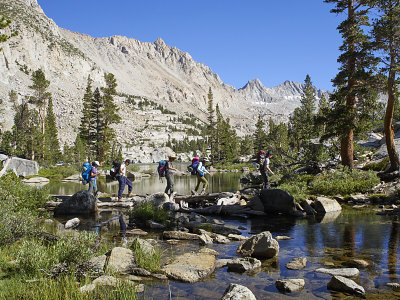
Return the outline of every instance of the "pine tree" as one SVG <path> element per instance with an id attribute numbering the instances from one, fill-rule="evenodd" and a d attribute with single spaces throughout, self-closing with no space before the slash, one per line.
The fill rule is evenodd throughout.
<path id="1" fill-rule="evenodd" d="M 87 155 L 88 154 L 87 149 L 87 143 L 86 143 L 81 139 L 79 133 L 76 137 L 73 147 L 73 162 L 78 164 L 83 162 L 86 161 Z"/>
<path id="2" fill-rule="evenodd" d="M 110 151 L 111 145 L 115 138 L 115 133 L 114 129 L 110 127 L 110 125 L 119 123 L 121 119 L 118 113 L 118 109 L 114 101 L 114 97 L 117 93 L 116 90 L 117 84 L 114 75 L 110 73 L 106 73 L 104 76 L 106 83 L 106 87 L 102 88 L 103 96 L 103 109 L 102 113 L 103 121 L 103 127 L 102 131 L 101 138 L 98 143 L 98 150 L 97 155 L 100 162 L 104 161 L 106 157 L 108 152 Z"/>
<path id="3" fill-rule="evenodd" d="M 304 92 L 300 101 L 301 103 L 300 107 L 294 111 L 290 119 L 291 132 L 292 136 L 292 140 L 294 140 L 298 151 L 302 148 L 306 149 L 310 146 L 311 138 L 316 137 L 315 118 L 315 103 L 316 101 L 314 89 L 309 75 L 307 75 L 305 81 L 305 85 Z"/>
<path id="4" fill-rule="evenodd" d="M 354 147 L 353 142 L 356 123 L 357 109 L 356 104 L 366 100 L 363 95 L 366 92 L 372 78 L 372 72 L 368 70 L 376 63 L 370 50 L 370 41 L 368 36 L 363 32 L 363 28 L 369 25 L 368 11 L 364 5 L 368 4 L 369 0 L 325 0 L 326 3 L 334 3 L 336 7 L 330 11 L 336 14 L 347 12 L 347 18 L 337 27 L 343 38 L 343 43 L 340 49 L 342 53 L 337 61 L 341 64 L 339 72 L 332 82 L 337 89 L 331 99 L 336 102 L 332 108 L 330 115 L 331 119 L 328 124 L 334 128 L 330 130 L 340 137 L 341 143 L 340 152 L 343 165 L 351 169 L 354 167 L 353 160 Z"/>
<path id="5" fill-rule="evenodd" d="M 381 15 L 379 19 L 374 24 L 373 29 L 373 33 L 376 49 L 383 52 L 383 54 L 380 58 L 383 65 L 381 71 L 388 74 L 386 91 L 388 96 L 387 105 L 384 123 L 387 152 L 390 160 L 390 171 L 398 170 L 400 163 L 399 158 L 394 141 L 394 130 L 392 125 L 396 99 L 396 78 L 398 75 L 400 68 L 400 0 L 376 0 L 372 3 L 376 5 Z"/>
<path id="6" fill-rule="evenodd" d="M 264 123 L 260 114 L 256 123 L 256 130 L 253 137 L 254 153 L 258 153 L 258 151 L 263 150 L 265 150 L 266 146 L 267 146 L 266 141 L 267 136 L 264 130 Z"/>
<path id="7" fill-rule="evenodd" d="M 326 130 L 326 123 L 325 118 L 329 111 L 329 103 L 326 98 L 324 94 L 323 94 L 320 99 L 318 103 L 318 110 L 316 118 L 316 125 L 318 129 L 317 130 L 319 136 L 324 135 Z"/>
<path id="8" fill-rule="evenodd" d="M 91 120 L 91 106 L 93 101 L 92 80 L 89 75 L 88 77 L 86 90 L 83 99 L 83 105 L 81 121 L 79 129 L 79 136 L 82 141 L 83 142 L 89 145 L 90 143 Z"/>
<path id="9" fill-rule="evenodd" d="M 96 159 L 99 160 L 104 157 L 104 149 L 103 145 L 104 139 L 103 140 L 105 127 L 104 122 L 105 124 L 103 111 L 104 109 L 103 100 L 101 96 L 99 88 L 96 88 L 93 95 L 93 101 L 91 107 L 91 122 L 93 122 L 93 126 L 90 130 L 89 137 L 90 135 L 89 142 L 90 140 L 89 148 L 93 150 L 89 154 L 89 159 L 92 160 Z"/>
<path id="10" fill-rule="evenodd" d="M 34 95 L 30 97 L 30 102 L 37 106 L 41 125 L 41 132 L 42 140 L 41 138 L 42 156 L 39 158 L 44 159 L 45 131 L 45 123 L 46 111 L 47 103 L 51 96 L 51 94 L 47 90 L 48 86 L 49 88 L 50 82 L 46 78 L 44 73 L 41 69 L 37 69 L 39 70 L 34 71 L 31 77 L 33 84 L 29 87 L 34 91 Z"/>
<path id="11" fill-rule="evenodd" d="M 211 162 L 213 162 L 215 149 L 214 148 L 214 143 L 215 125 L 216 127 L 214 113 L 215 113 L 213 103 L 213 96 L 212 91 L 210 86 L 208 96 L 208 104 L 207 113 L 208 111 L 207 121 L 206 140 L 211 150 Z"/>
<path id="12" fill-rule="evenodd" d="M 46 116 L 45 121 L 45 138 L 44 153 L 45 161 L 50 164 L 54 164 L 61 159 L 62 155 L 60 148 L 58 137 L 58 131 L 56 125 L 55 117 L 53 112 L 53 108 L 52 99 L 50 98 L 48 102 L 48 107 Z"/>

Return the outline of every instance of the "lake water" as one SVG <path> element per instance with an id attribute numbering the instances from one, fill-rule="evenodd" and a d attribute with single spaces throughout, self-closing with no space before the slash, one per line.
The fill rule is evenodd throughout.
<path id="1" fill-rule="evenodd" d="M 399 263 L 400 222 L 396 217 L 380 216 L 370 213 L 358 213 L 351 209 L 345 209 L 340 215 L 320 220 L 291 218 L 278 215 L 252 218 L 229 218 L 223 220 L 228 224 L 247 228 L 241 232 L 246 236 L 268 230 L 273 236 L 286 235 L 293 239 L 279 241 L 280 249 L 278 258 L 264 261 L 260 272 L 253 274 L 242 274 L 227 272 L 227 268 L 216 270 L 214 274 L 202 282 L 191 284 L 176 282 L 146 281 L 145 299 L 169 299 L 169 294 L 174 299 L 220 299 L 229 283 L 241 284 L 248 287 L 258 299 L 353 299 L 353 297 L 327 290 L 327 285 L 331 277 L 313 272 L 316 268 L 348 267 L 351 259 L 362 259 L 372 263 L 368 268 L 360 268 L 360 276 L 354 280 L 367 290 L 367 299 L 400 299 L 400 292 L 394 292 L 384 284 L 391 282 L 400 282 Z M 243 174 L 237 173 L 219 173 L 209 177 L 211 191 L 235 191 L 240 188 L 239 179 Z M 305 278 L 306 286 L 303 291 L 289 295 L 283 295 L 275 288 L 275 280 L 288 278 Z M 172 246 L 163 242 L 159 234 L 152 234 L 153 238 L 157 239 L 165 254 L 175 256 L 185 252 L 199 250 L 200 246 L 194 242 L 182 242 L 177 246 Z M 165 189 L 165 183 L 159 183 L 158 176 L 133 183 L 136 194 L 148 194 Z M 184 194 L 194 188 L 196 181 L 194 176 L 180 176 L 175 178 L 177 192 Z M 239 242 L 222 245 L 216 244 L 210 247 L 221 253 L 218 258 L 235 258 Z M 114 222 L 103 229 L 101 233 L 104 238 L 112 238 L 116 246 L 122 242 L 117 238 L 118 223 Z M 306 257 L 308 261 L 305 270 L 289 270 L 284 266 L 295 257 Z M 67 184 L 53 185 L 50 190 L 57 194 L 62 193 L 71 194 L 83 185 Z M 95 224 L 112 216 L 113 212 L 105 212 L 96 220 L 85 220 L 81 228 L 93 230 Z M 117 192 L 118 185 L 113 183 L 100 185 L 100 190 Z"/>

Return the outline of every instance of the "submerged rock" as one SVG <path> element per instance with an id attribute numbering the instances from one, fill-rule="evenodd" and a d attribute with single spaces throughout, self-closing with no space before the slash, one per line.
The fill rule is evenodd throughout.
<path id="1" fill-rule="evenodd" d="M 241 273 L 251 271 L 253 271 L 261 267 L 261 261 L 255 258 L 247 257 L 245 258 L 240 258 L 234 259 L 230 261 L 227 263 L 228 269 L 228 271 L 238 272 Z"/>
<path id="2" fill-rule="evenodd" d="M 287 279 L 283 280 L 277 280 L 275 283 L 276 288 L 281 292 L 284 293 L 292 293 L 297 292 L 301 290 L 305 287 L 305 283 L 304 279 Z"/>
<path id="3" fill-rule="evenodd" d="M 252 292 L 246 287 L 238 284 L 233 284 L 231 283 L 225 291 L 223 296 L 220 300 L 256 300 L 256 298 Z"/>
<path id="4" fill-rule="evenodd" d="M 199 253 L 187 253 L 176 257 L 172 263 L 163 267 L 162 270 L 168 277 L 172 279 L 181 281 L 191 283 L 197 282 L 205 278 L 211 274 L 215 269 L 215 255 L 208 253 L 197 252 Z"/>
<path id="5" fill-rule="evenodd" d="M 293 260 L 286 264 L 286 268 L 294 270 L 298 270 L 303 269 L 306 267 L 307 262 L 307 258 L 305 257 L 297 257 L 299 258 L 294 258 Z"/>
<path id="6" fill-rule="evenodd" d="M 79 215 L 92 215 L 97 211 L 96 198 L 86 190 L 81 190 L 76 193 L 72 196 L 62 201 L 54 210 L 54 216 L 67 215 L 72 215 L 70 214 Z"/>
<path id="7" fill-rule="evenodd" d="M 277 256 L 279 252 L 279 246 L 278 242 L 274 239 L 269 231 L 266 231 L 259 234 L 253 236 L 248 239 L 241 244 L 237 249 L 237 253 L 243 256 L 249 256 L 263 258 L 271 258 Z"/>
<path id="8" fill-rule="evenodd" d="M 327 284 L 328 289 L 338 291 L 349 293 L 359 296 L 363 296 L 365 295 L 365 291 L 363 287 L 359 285 L 352 280 L 344 277 L 342 276 L 333 276 L 329 283 Z"/>
<path id="9" fill-rule="evenodd" d="M 318 268 L 320 269 L 316 269 L 315 272 L 320 273 L 327 274 L 333 276 L 352 277 L 357 277 L 359 274 L 360 273 L 358 269 L 354 268 L 346 268 L 334 269 Z"/>
<path id="10" fill-rule="evenodd" d="M 196 234 L 189 233 L 180 231 L 164 231 L 163 234 L 163 238 L 166 239 L 186 240 L 198 240 L 199 238 L 200 237 Z"/>

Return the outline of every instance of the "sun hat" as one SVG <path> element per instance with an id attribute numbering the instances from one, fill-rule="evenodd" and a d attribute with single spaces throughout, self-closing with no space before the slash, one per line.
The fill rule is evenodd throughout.
<path id="1" fill-rule="evenodd" d="M 176 156 L 173 154 L 172 154 L 168 156 L 170 157 L 168 158 L 172 159 L 176 159 Z"/>
<path id="2" fill-rule="evenodd" d="M 100 166 L 100 163 L 98 161 L 94 161 L 94 164 L 98 166 Z"/>

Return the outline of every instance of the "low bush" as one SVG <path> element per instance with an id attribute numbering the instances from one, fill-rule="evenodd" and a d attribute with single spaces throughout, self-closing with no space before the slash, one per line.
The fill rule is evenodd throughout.
<path id="1" fill-rule="evenodd" d="M 315 178 L 310 184 L 309 189 L 312 194 L 330 195 L 334 195 L 338 194 L 343 195 L 348 195 L 359 192 L 364 192 L 370 189 L 376 185 L 380 183 L 380 179 L 377 177 L 376 172 L 370 171 L 360 171 L 354 170 L 350 171 L 344 170 L 346 171 L 338 171 L 331 174 L 321 174 L 315 177 Z"/>
<path id="2" fill-rule="evenodd" d="M 46 269 L 53 265 L 61 263 L 65 263 L 70 266 L 86 261 L 95 254 L 92 249 L 95 239 L 95 233 L 80 232 L 72 235 L 65 235 L 58 238 L 58 240 L 49 244 L 39 238 L 35 239 L 24 240 L 21 244 L 15 255 L 21 271 L 26 274 L 34 274 L 38 273 L 40 269 Z"/>
<path id="3" fill-rule="evenodd" d="M 144 222 L 148 220 L 152 220 L 156 222 L 162 223 L 163 225 L 167 225 L 166 224 L 169 219 L 169 213 L 166 211 L 162 209 L 154 207 L 152 203 L 148 202 L 147 202 L 140 204 L 138 207 L 128 211 L 128 216 L 131 218 L 141 220 L 139 221 Z"/>
<path id="4" fill-rule="evenodd" d="M 160 271 L 161 265 L 161 253 L 160 249 L 154 247 L 152 251 L 146 251 L 141 247 L 139 241 L 135 240 L 132 245 L 132 249 L 135 257 L 135 261 L 139 267 L 147 270 L 151 272 L 156 272 Z"/>
<path id="5" fill-rule="evenodd" d="M 47 178 L 51 180 L 56 181 L 62 180 L 62 179 L 76 174 L 80 172 L 80 166 L 68 166 L 66 167 L 60 167 L 42 168 L 38 171 L 39 176 Z"/>
<path id="6" fill-rule="evenodd" d="M 387 166 L 388 166 L 389 162 L 389 158 L 388 157 L 379 161 L 370 163 L 365 165 L 362 169 L 365 170 L 370 170 L 378 172 L 383 171 L 384 171 Z"/>

